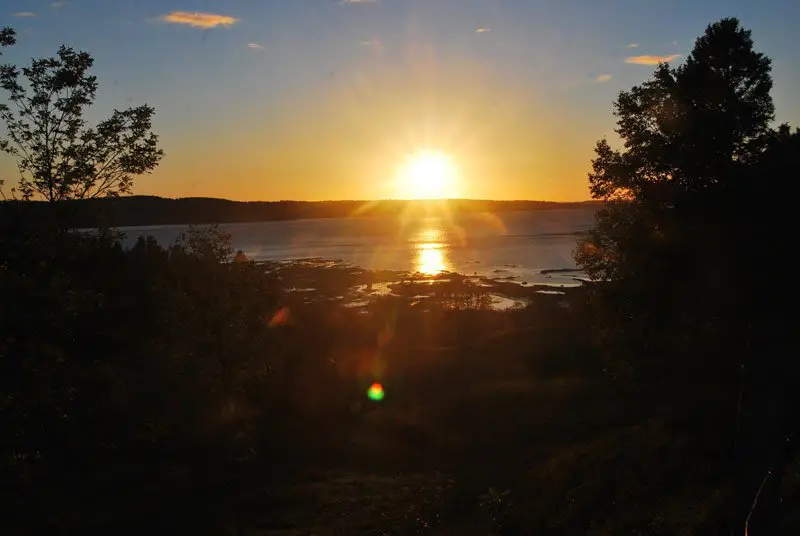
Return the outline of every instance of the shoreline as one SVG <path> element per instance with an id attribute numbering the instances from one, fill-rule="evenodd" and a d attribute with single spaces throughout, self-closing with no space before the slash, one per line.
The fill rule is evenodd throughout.
<path id="1" fill-rule="evenodd" d="M 568 302 L 571 295 L 584 289 L 588 279 L 573 276 L 570 283 L 560 282 L 551 284 L 531 283 L 515 280 L 518 276 L 494 277 L 482 275 L 469 275 L 446 271 L 435 274 L 393 270 L 369 270 L 341 261 L 316 258 L 287 261 L 258 261 L 256 265 L 264 267 L 266 273 L 274 275 L 279 283 L 283 294 L 293 301 L 298 300 L 304 304 L 323 303 L 336 303 L 344 307 L 366 310 L 383 301 L 400 300 L 412 307 L 470 308 L 499 311 L 524 308 L 533 303 L 541 301 Z M 550 272 L 582 274 L 579 269 L 558 269 L 542 270 L 541 273 Z"/>

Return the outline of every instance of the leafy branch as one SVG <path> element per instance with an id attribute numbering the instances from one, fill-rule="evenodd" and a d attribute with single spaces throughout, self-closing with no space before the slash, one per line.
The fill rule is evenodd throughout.
<path id="1" fill-rule="evenodd" d="M 19 188 L 23 199 L 32 199 L 38 196 L 50 202 L 126 194 L 131 192 L 134 177 L 148 172 L 156 167 L 164 154 L 158 146 L 158 136 L 152 132 L 153 107 L 146 105 L 114 111 L 112 115 L 92 128 L 87 127 L 84 115 L 95 99 L 98 86 L 96 77 L 89 73 L 95 60 L 88 54 L 62 45 L 55 57 L 36 59 L 22 69 L 9 65 L 0 66 L 0 87 L 7 92 L 10 104 L 0 104 L 0 118 L 6 126 L 6 138 L 0 138 L 0 150 L 17 158 L 20 171 Z M 13 42 L 14 33 L 0 33 L 0 43 Z"/>

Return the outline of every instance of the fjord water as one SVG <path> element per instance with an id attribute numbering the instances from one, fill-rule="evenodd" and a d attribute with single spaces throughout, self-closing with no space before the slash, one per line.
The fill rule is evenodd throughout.
<path id="1" fill-rule="evenodd" d="M 567 270 L 576 268 L 572 255 L 578 236 L 593 226 L 594 209 L 553 209 L 545 210 L 460 215 L 454 218 L 444 215 L 410 215 L 401 218 L 387 217 L 338 218 L 227 224 L 219 226 L 232 235 L 233 248 L 240 249 L 255 261 L 282 261 L 313 258 L 351 263 L 366 269 L 408 271 L 434 275 L 445 271 L 510 279 L 531 284 L 573 285 L 580 272 L 547 273 L 548 270 Z M 131 227 L 119 229 L 125 234 L 124 244 L 131 245 L 139 235 L 151 235 L 164 245 L 174 241 L 189 226 L 171 225 L 165 226 Z"/>

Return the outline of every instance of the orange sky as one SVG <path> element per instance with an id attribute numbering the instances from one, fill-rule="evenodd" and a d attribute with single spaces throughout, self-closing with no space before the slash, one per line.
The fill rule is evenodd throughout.
<path id="1" fill-rule="evenodd" d="M 121 108 L 147 103 L 156 109 L 154 124 L 166 156 L 153 174 L 135 179 L 134 193 L 173 197 L 208 196 L 242 200 L 374 199 L 404 197 L 403 189 L 395 187 L 395 173 L 411 153 L 427 150 L 447 152 L 461 173 L 453 194 L 465 198 L 571 201 L 588 199 L 587 175 L 597 140 L 614 136 L 613 102 L 619 92 L 649 79 L 657 61 L 682 62 L 708 23 L 736 14 L 752 32 L 758 49 L 773 58 L 777 120 L 800 123 L 800 63 L 796 62 L 800 34 L 796 30 L 800 1 L 784 0 L 761 4 L 746 0 L 643 2 L 639 0 L 547 2 L 524 0 L 319 0 L 271 2 L 199 0 L 189 7 L 156 0 L 85 2 L 33 2 L 29 0 L 2 0 L 0 19 L 18 31 L 18 44 L 3 51 L 2 61 L 24 66 L 33 57 L 49 57 L 64 43 L 93 54 L 100 90 L 87 119 L 90 126 Z M 0 154 L 0 178 L 12 183 L 18 173 L 13 159 Z"/>
<path id="2" fill-rule="evenodd" d="M 456 196 L 468 198 L 507 199 L 583 200 L 588 198 L 586 178 L 594 144 L 608 126 L 596 120 L 593 128 L 575 129 L 575 124 L 591 118 L 577 109 L 570 113 L 511 88 L 505 88 L 474 66 L 457 69 L 451 65 L 441 78 L 432 67 L 418 72 L 381 68 L 344 77 L 322 91 L 310 91 L 295 96 L 277 113 L 263 113 L 264 119 L 242 121 L 236 116 L 197 126 L 197 130 L 174 144 L 156 173 L 137 180 L 137 192 L 169 196 L 203 195 L 241 200 L 262 199 L 367 199 L 405 197 L 395 179 L 398 168 L 409 154 L 430 148 L 450 155 L 459 171 L 459 180 L 455 187 Z"/>

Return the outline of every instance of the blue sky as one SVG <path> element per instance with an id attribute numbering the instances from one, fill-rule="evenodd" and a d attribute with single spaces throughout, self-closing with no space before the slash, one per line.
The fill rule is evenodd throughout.
<path id="1" fill-rule="evenodd" d="M 709 22 L 735 15 L 752 31 L 758 49 L 773 58 L 777 120 L 800 125 L 800 33 L 796 31 L 800 2 L 793 0 L 738 1 L 636 0 L 349 0 L 194 0 L 159 1 L 74 0 L 70 1 L 2 0 L 0 22 L 18 30 L 18 45 L 6 52 L 3 61 L 17 63 L 52 54 L 61 43 L 92 52 L 101 89 L 91 115 L 97 119 L 118 108 L 147 102 L 157 108 L 155 126 L 167 155 L 157 171 L 136 181 L 135 193 L 175 196 L 203 195 L 242 199 L 315 199 L 396 197 L 390 178 L 406 154 L 430 147 L 450 154 L 461 170 L 460 196 L 488 198 L 587 199 L 586 177 L 595 141 L 613 131 L 612 103 L 617 93 L 647 79 L 653 69 L 645 57 L 673 57 L 679 63 Z M 12 161 L 0 158 L 0 174 L 11 178 Z"/>

